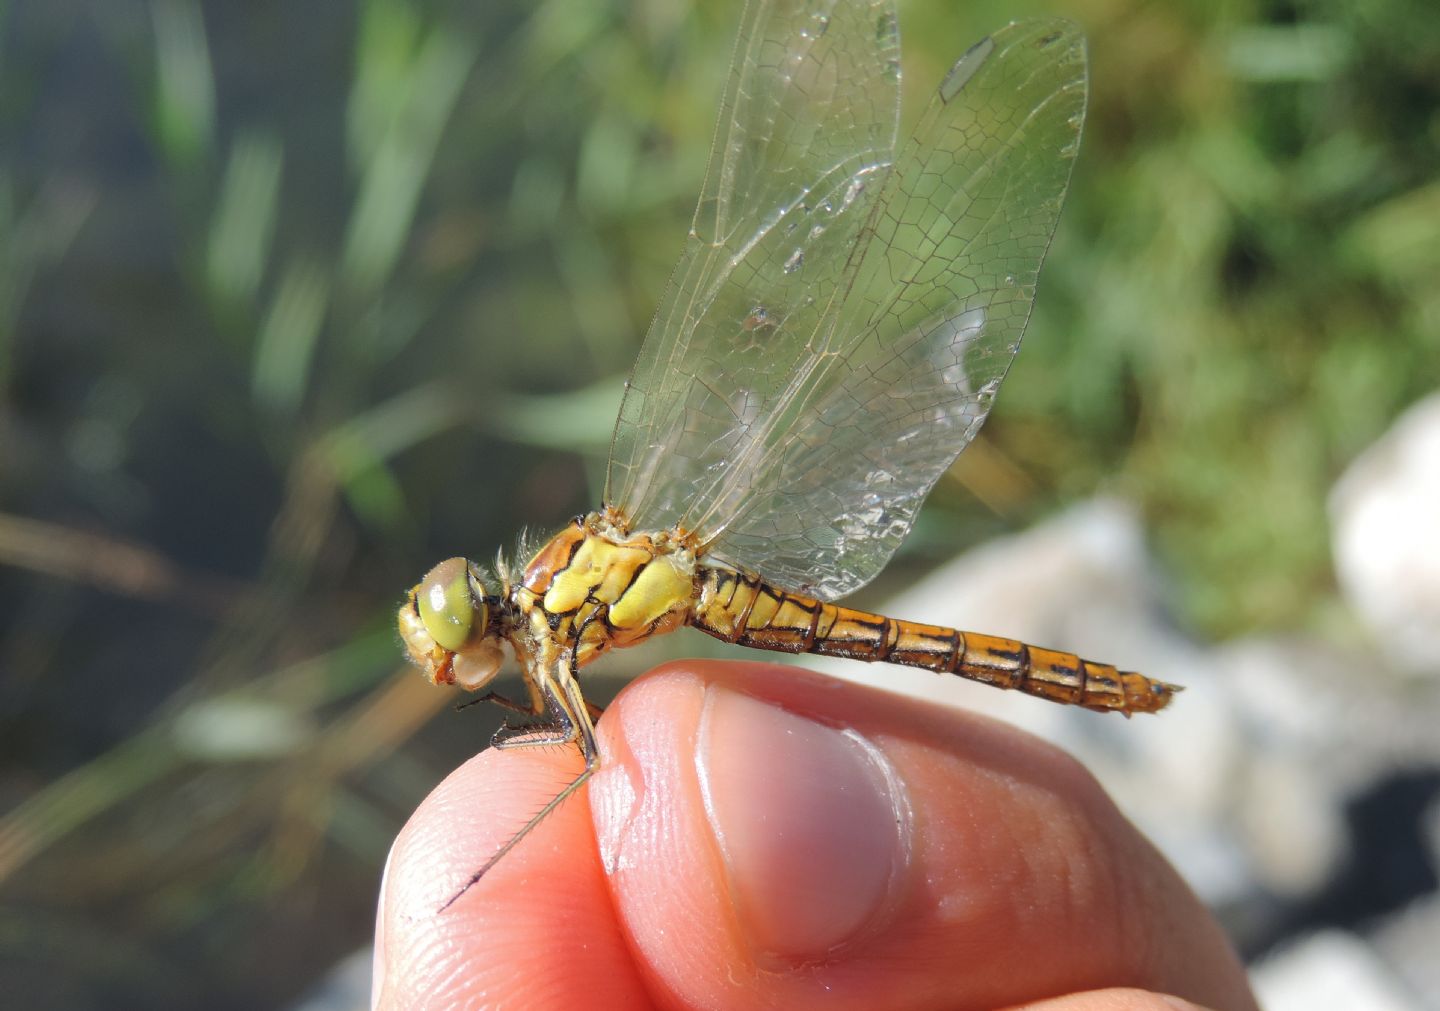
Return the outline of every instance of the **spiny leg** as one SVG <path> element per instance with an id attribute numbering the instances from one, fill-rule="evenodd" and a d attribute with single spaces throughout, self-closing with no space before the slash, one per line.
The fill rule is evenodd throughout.
<path id="1" fill-rule="evenodd" d="M 502 750 L 513 748 L 535 747 L 568 744 L 576 741 L 578 734 L 572 709 L 567 706 L 563 691 L 557 690 L 552 681 L 545 679 L 543 693 L 551 721 L 516 725 L 504 724 L 492 736 L 492 746 Z M 507 708 L 526 716 L 542 716 L 544 712 L 536 712 L 512 702 Z M 566 680 L 574 682 L 573 675 Z"/>
<path id="2" fill-rule="evenodd" d="M 542 691 L 556 720 L 553 725 L 521 727 L 502 727 L 492 742 L 495 747 L 502 749 L 578 743 L 585 763 L 580 773 L 538 812 L 473 874 L 436 912 L 443 912 L 458 900 L 507 854 L 533 829 L 586 782 L 598 766 L 598 748 L 588 706 L 581 695 L 572 671 L 566 670 L 562 675 L 563 684 L 547 677 L 543 682 Z"/>

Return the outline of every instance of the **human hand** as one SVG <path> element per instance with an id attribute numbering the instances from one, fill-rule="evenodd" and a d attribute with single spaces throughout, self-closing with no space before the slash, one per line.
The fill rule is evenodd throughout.
<path id="1" fill-rule="evenodd" d="M 774 664 L 684 661 L 659 668 L 626 688 L 599 724 L 602 764 L 586 790 L 567 801 L 450 908 L 436 911 L 580 766 L 572 749 L 487 750 L 453 773 L 424 801 L 393 845 L 377 917 L 374 1001 L 384 1009 L 514 1006 L 526 1008 L 949 1008 L 1143 1009 L 1189 1007 L 1166 993 L 1218 1009 L 1255 1009 L 1244 973 L 1218 926 L 1170 866 L 1127 822 L 1079 763 L 1046 743 L 991 720 Z"/>

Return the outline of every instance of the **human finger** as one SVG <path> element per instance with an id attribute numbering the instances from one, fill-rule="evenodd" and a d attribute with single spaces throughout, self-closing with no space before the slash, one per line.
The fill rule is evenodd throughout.
<path id="1" fill-rule="evenodd" d="M 1220 1009 L 1254 1008 L 1242 971 L 1219 927 L 1173 870 L 1124 818 L 1080 765 L 1045 742 L 993 721 L 776 665 L 686 661 L 661 668 L 628 687 L 600 724 L 604 764 L 591 787 L 591 804 L 616 907 L 653 993 L 673 1006 L 747 1008 L 786 1006 L 992 1008 L 1104 988 L 1129 987 L 1182 996 Z"/>

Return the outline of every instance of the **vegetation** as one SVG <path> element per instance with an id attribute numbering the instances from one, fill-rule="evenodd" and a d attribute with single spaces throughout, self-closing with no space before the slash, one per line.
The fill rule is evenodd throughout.
<path id="1" fill-rule="evenodd" d="M 0 4 L 0 791 L 0 986 L 24 1007 L 263 1006 L 291 998 L 369 935 L 375 881 L 394 831 L 432 782 L 486 738 L 471 716 L 427 722 L 448 700 L 401 668 L 391 617 L 404 589 L 434 560 L 460 551 L 484 558 L 528 525 L 547 529 L 595 503 L 619 388 L 680 244 L 702 173 L 740 2 L 363 0 L 353 5 L 23 1 Z M 1440 375 L 1440 17 L 1428 0 L 1173 2 L 1059 0 L 1044 7 L 1082 21 L 1092 40 L 1093 101 L 1083 153 L 1028 339 L 982 442 L 942 485 L 899 565 L 922 565 L 1101 490 L 1140 504 L 1182 620 L 1203 637 L 1315 623 L 1331 609 L 1325 494 L 1341 468 Z M 961 5 L 911 1 L 901 13 L 910 116 L 968 42 L 1022 11 L 998 0 Z"/>

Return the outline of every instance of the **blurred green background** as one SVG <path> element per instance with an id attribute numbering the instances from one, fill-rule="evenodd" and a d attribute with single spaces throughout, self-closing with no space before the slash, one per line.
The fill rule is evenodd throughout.
<path id="1" fill-rule="evenodd" d="M 264 1007 L 296 998 L 339 957 L 367 943 L 380 867 L 392 836 L 429 786 L 488 739 L 483 717 L 437 715 L 450 700 L 401 666 L 392 616 L 404 590 L 436 559 L 461 552 L 480 558 L 596 504 L 619 390 L 683 237 L 704 166 L 741 1 L 391 0 L 220 3 L 191 0 L 0 0 L 0 988 L 30 1007 Z M 1440 377 L 1440 15 L 1430 0 L 913 2 L 902 4 L 908 123 L 954 58 L 987 30 L 1025 13 L 1058 12 L 1082 22 L 1091 38 L 1093 96 L 1085 144 L 1026 344 L 982 439 L 941 485 L 885 585 L 1100 490 L 1139 502 L 1180 623 L 1206 641 L 1253 629 L 1328 628 L 1336 617 L 1324 496 L 1342 467 Z"/>

